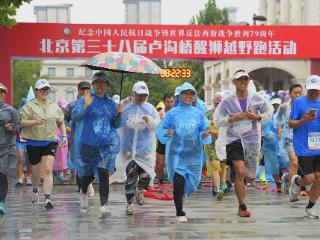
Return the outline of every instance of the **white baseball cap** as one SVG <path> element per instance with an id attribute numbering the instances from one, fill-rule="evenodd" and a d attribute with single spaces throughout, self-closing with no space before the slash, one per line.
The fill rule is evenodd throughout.
<path id="1" fill-rule="evenodd" d="M 35 84 L 35 89 L 41 89 L 45 87 L 51 88 L 49 82 L 45 79 L 39 79 Z"/>
<path id="2" fill-rule="evenodd" d="M 0 89 L 4 90 L 6 94 L 7 92 L 8 94 L 8 89 L 7 88 L 4 84 L 0 83 Z"/>
<path id="3" fill-rule="evenodd" d="M 249 74 L 244 70 L 239 70 L 234 74 L 233 79 L 238 79 L 242 77 L 248 77 L 246 78 L 250 79 Z"/>
<path id="4" fill-rule="evenodd" d="M 306 80 L 306 89 L 308 90 L 313 89 L 320 90 L 320 77 L 316 75 L 313 75 L 309 76 Z"/>
<path id="5" fill-rule="evenodd" d="M 180 87 L 177 87 L 175 90 L 174 96 L 179 96 L 180 92 Z"/>
<path id="6" fill-rule="evenodd" d="M 136 83 L 135 83 L 133 87 L 132 91 L 138 94 L 144 94 L 149 95 L 149 90 L 145 82 L 144 81 L 140 81 Z"/>

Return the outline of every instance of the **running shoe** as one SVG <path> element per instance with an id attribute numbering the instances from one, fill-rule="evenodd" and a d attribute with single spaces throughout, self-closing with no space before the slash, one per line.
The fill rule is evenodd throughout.
<path id="1" fill-rule="evenodd" d="M 295 180 L 299 177 L 298 175 L 294 175 L 291 180 L 291 185 L 289 189 L 290 202 L 300 201 L 299 200 L 299 192 L 300 188 L 295 182 Z"/>
<path id="2" fill-rule="evenodd" d="M 126 209 L 126 215 L 133 215 L 134 213 L 134 204 L 132 203 L 128 203 Z"/>
<path id="3" fill-rule="evenodd" d="M 221 189 L 224 193 L 228 193 L 230 190 L 227 184 L 225 183 L 221 185 Z"/>
<path id="4" fill-rule="evenodd" d="M 218 191 L 216 196 L 217 200 L 222 200 L 224 196 L 224 191 L 220 190 Z"/>
<path id="5" fill-rule="evenodd" d="M 176 216 L 176 222 L 179 223 L 187 223 L 187 217 L 185 216 Z"/>
<path id="6" fill-rule="evenodd" d="M 46 200 L 45 198 L 44 205 L 44 206 L 46 210 L 50 210 L 54 208 L 53 203 L 51 199 L 47 198 Z"/>
<path id="7" fill-rule="evenodd" d="M 269 183 L 267 182 L 265 172 L 262 172 L 260 175 L 259 179 L 261 184 L 266 185 Z"/>
<path id="8" fill-rule="evenodd" d="M 305 212 L 304 216 L 307 218 L 312 219 L 319 219 L 319 215 L 317 215 L 313 209 L 314 208 L 305 208 Z"/>
<path id="9" fill-rule="evenodd" d="M 6 210 L 5 203 L 4 202 L 0 202 L 0 215 L 5 215 L 6 214 Z"/>
<path id="10" fill-rule="evenodd" d="M 24 182 L 24 177 L 20 177 L 17 179 L 17 183 L 15 185 L 16 187 L 23 186 Z"/>
<path id="11" fill-rule="evenodd" d="M 104 205 L 100 207 L 100 218 L 103 219 L 104 219 L 111 216 L 111 212 L 108 207 L 106 203 L 105 205 Z"/>
<path id="12" fill-rule="evenodd" d="M 88 197 L 94 197 L 95 192 L 94 189 L 93 185 L 91 182 L 88 186 L 87 193 L 88 193 Z"/>
<path id="13" fill-rule="evenodd" d="M 138 190 L 135 196 L 136 202 L 137 202 L 139 206 L 143 206 L 144 202 L 144 195 L 142 190 L 139 191 Z"/>
<path id="14" fill-rule="evenodd" d="M 250 217 L 251 215 L 251 213 L 246 209 L 240 209 L 239 207 L 237 215 L 240 217 Z"/>
<path id="15" fill-rule="evenodd" d="M 80 208 L 83 210 L 87 210 L 88 208 L 88 195 L 86 194 L 82 194 L 81 192 L 80 197 Z"/>
<path id="16" fill-rule="evenodd" d="M 26 177 L 26 182 L 27 186 L 31 186 L 32 184 L 32 182 L 31 177 Z"/>

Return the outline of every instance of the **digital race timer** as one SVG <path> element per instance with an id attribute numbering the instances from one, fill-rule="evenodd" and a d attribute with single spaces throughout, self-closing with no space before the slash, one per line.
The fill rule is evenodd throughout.
<path id="1" fill-rule="evenodd" d="M 192 72 L 190 68 L 164 68 L 162 69 L 161 78 L 190 78 L 191 76 L 191 72 Z"/>

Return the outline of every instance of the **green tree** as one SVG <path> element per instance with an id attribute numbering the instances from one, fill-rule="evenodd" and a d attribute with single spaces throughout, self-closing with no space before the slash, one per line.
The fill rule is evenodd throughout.
<path id="1" fill-rule="evenodd" d="M 39 79 L 40 75 L 41 65 L 42 67 L 41 61 L 31 61 L 17 60 L 13 62 L 13 104 L 15 108 L 19 107 L 20 101 L 21 99 L 26 97 L 27 94 L 30 87 L 31 86 L 33 86 L 36 80 Z"/>
<path id="2" fill-rule="evenodd" d="M 198 13 L 197 15 L 192 17 L 190 21 L 190 25 L 228 25 L 229 21 L 227 9 L 221 9 L 217 7 L 215 0 L 207 0 L 209 1 L 205 4 L 205 8 Z M 204 91 L 203 87 L 204 83 L 204 74 L 203 61 L 184 61 L 177 63 L 177 67 L 182 67 L 191 68 L 192 72 L 192 77 L 188 80 L 196 89 L 200 98 L 204 98 Z"/>
<path id="3" fill-rule="evenodd" d="M 16 19 L 15 21 L 14 17 L 16 15 L 16 11 L 24 2 L 29 3 L 32 1 L 30 0 L 1 0 L 0 9 L 0 26 L 10 26 L 15 24 L 16 23 Z"/>

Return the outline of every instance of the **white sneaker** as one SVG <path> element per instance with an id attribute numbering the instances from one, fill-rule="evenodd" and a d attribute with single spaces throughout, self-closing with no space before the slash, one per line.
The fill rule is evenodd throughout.
<path id="1" fill-rule="evenodd" d="M 27 186 L 31 186 L 32 184 L 32 182 L 31 177 L 27 177 L 26 180 L 26 182 Z"/>
<path id="2" fill-rule="evenodd" d="M 107 204 L 106 204 L 100 207 L 100 218 L 101 218 L 103 219 L 111 216 L 111 213 L 108 207 L 107 208 Z"/>
<path id="3" fill-rule="evenodd" d="M 38 205 L 39 203 L 39 192 L 35 193 L 36 192 L 32 192 L 32 200 L 31 198 L 32 202 L 33 205 Z"/>
<path id="4" fill-rule="evenodd" d="M 88 186 L 87 192 L 89 197 L 94 197 L 94 192 L 95 194 L 93 185 L 91 182 Z"/>
<path id="5" fill-rule="evenodd" d="M 45 199 L 44 204 L 44 206 L 46 210 L 50 210 L 54 208 L 53 203 L 51 199 Z"/>
<path id="6" fill-rule="evenodd" d="M 314 208 L 305 208 L 305 212 L 304 216 L 307 218 L 312 219 L 319 219 L 319 215 L 317 215 L 313 209 Z"/>
<path id="7" fill-rule="evenodd" d="M 133 215 L 134 213 L 134 204 L 133 203 L 129 203 L 128 205 L 127 203 L 126 214 L 129 215 Z"/>
<path id="8" fill-rule="evenodd" d="M 86 194 L 80 194 L 80 208 L 83 210 L 87 210 L 88 208 L 88 195 Z"/>
<path id="9" fill-rule="evenodd" d="M 187 217 L 185 216 L 176 216 L 176 222 L 179 223 L 187 223 Z"/>
<path id="10" fill-rule="evenodd" d="M 144 197 L 142 189 L 140 192 L 139 190 L 136 194 L 135 199 L 136 197 L 136 201 L 140 207 L 141 206 L 144 204 Z"/>
<path id="11" fill-rule="evenodd" d="M 291 185 L 289 189 L 290 202 L 300 201 L 299 200 L 299 193 L 300 187 L 296 185 L 295 181 L 298 177 L 299 179 L 299 175 L 294 175 L 291 180 Z"/>

